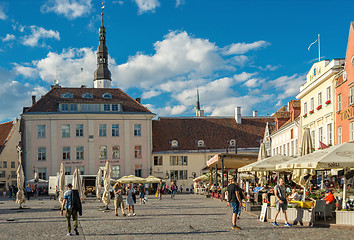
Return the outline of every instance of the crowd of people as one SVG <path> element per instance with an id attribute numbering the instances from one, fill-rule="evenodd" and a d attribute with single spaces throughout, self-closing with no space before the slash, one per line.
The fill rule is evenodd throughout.
<path id="1" fill-rule="evenodd" d="M 38 186 L 28 184 L 24 189 L 24 193 L 28 201 L 31 197 L 46 196 L 48 195 L 48 189 L 44 187 L 36 187 Z M 2 190 L 3 194 L 3 199 L 7 199 L 7 198 L 14 201 L 16 200 L 16 195 L 18 191 L 18 190 L 17 186 L 11 185 L 9 185 L 8 188 L 4 187 L 3 188 Z"/>

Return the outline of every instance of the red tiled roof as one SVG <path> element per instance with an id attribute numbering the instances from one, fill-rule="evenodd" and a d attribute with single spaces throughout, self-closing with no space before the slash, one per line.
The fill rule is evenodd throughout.
<path id="1" fill-rule="evenodd" d="M 151 113 L 150 110 L 145 107 L 132 98 L 120 89 L 116 88 L 71 88 L 53 87 L 48 93 L 41 98 L 31 107 L 25 113 L 34 112 L 57 112 L 58 103 L 65 102 L 89 103 L 106 102 L 114 102 L 121 103 L 124 112 L 142 112 Z M 82 98 L 82 94 L 86 93 L 90 93 L 93 95 L 93 99 L 88 99 Z M 62 98 L 61 95 L 65 93 L 69 93 L 73 94 L 73 98 Z M 102 96 L 105 93 L 109 93 L 112 95 L 112 99 L 103 99 Z"/>
<path id="2" fill-rule="evenodd" d="M 271 117 L 242 118 L 242 124 L 237 124 L 234 118 L 230 117 L 200 117 L 196 118 L 161 118 L 158 120 L 153 120 L 153 152 L 175 150 L 190 150 L 213 149 L 225 149 L 229 140 L 233 139 L 237 140 L 237 146 L 241 148 L 254 147 L 259 147 L 259 141 L 262 140 L 267 122 L 273 121 Z M 173 139 L 178 141 L 178 148 L 172 148 L 170 143 Z M 197 140 L 203 140 L 205 145 L 203 148 L 197 147 Z"/>
<path id="3" fill-rule="evenodd" d="M 4 143 L 8 136 L 13 126 L 13 122 L 12 121 L 8 122 L 0 124 L 0 151 L 1 149 L 4 144 Z"/>
<path id="4" fill-rule="evenodd" d="M 300 100 L 290 100 L 290 104 L 294 107 L 292 108 L 300 108 L 301 107 L 301 103 Z"/>
<path id="5" fill-rule="evenodd" d="M 290 118 L 290 112 L 276 112 L 275 116 L 278 118 Z"/>

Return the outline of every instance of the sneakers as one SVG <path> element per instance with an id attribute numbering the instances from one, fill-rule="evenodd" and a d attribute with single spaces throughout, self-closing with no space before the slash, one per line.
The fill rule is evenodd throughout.
<path id="1" fill-rule="evenodd" d="M 130 212 L 128 215 L 129 216 L 131 216 Z"/>
<path id="2" fill-rule="evenodd" d="M 79 235 L 78 229 L 76 228 L 74 228 L 75 234 L 78 235 Z"/>
<path id="3" fill-rule="evenodd" d="M 237 230 L 241 230 L 241 228 L 236 225 L 235 225 L 231 227 L 233 228 L 231 229 Z"/>
<path id="4" fill-rule="evenodd" d="M 123 216 L 125 217 L 126 215 L 124 212 Z"/>
<path id="5" fill-rule="evenodd" d="M 118 212 L 117 214 L 114 215 L 118 217 Z"/>
<path id="6" fill-rule="evenodd" d="M 73 235 L 69 232 L 68 234 L 67 232 L 67 236 L 71 236 Z"/>
<path id="7" fill-rule="evenodd" d="M 277 222 L 273 222 L 271 223 L 275 226 L 278 226 Z"/>
<path id="8" fill-rule="evenodd" d="M 292 225 L 288 223 L 285 223 L 284 226 L 289 227 L 293 226 Z"/>
<path id="9" fill-rule="evenodd" d="M 133 213 L 133 216 L 136 216 L 136 213 Z"/>

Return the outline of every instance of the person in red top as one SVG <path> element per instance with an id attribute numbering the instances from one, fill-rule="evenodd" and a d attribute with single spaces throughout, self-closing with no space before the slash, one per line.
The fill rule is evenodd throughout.
<path id="1" fill-rule="evenodd" d="M 326 204 L 332 204 L 334 201 L 334 196 L 331 191 L 332 190 L 327 190 L 325 194 L 325 196 L 324 200 L 326 200 Z"/>

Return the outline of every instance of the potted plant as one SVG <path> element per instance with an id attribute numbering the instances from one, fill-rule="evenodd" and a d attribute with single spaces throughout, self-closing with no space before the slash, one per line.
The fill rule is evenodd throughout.
<path id="1" fill-rule="evenodd" d="M 318 105 L 316 109 L 319 110 L 322 108 L 322 105 L 319 105 L 319 107 Z"/>
<path id="2" fill-rule="evenodd" d="M 312 110 L 308 113 L 313 114 L 314 112 L 314 110 Z"/>
<path id="3" fill-rule="evenodd" d="M 306 112 L 303 116 L 305 119 L 307 117 L 307 113 Z"/>
<path id="4" fill-rule="evenodd" d="M 328 100 L 324 103 L 327 105 L 331 103 L 331 100 Z"/>

